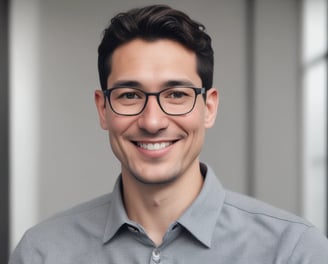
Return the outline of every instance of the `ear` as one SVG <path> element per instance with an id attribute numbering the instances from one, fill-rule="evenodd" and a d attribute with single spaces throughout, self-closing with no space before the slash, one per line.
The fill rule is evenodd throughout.
<path id="1" fill-rule="evenodd" d="M 94 94 L 94 98 L 96 106 L 98 113 L 100 125 L 104 130 L 108 130 L 108 124 L 106 116 L 106 104 L 103 92 L 100 90 L 96 90 Z"/>
<path id="2" fill-rule="evenodd" d="M 214 125 L 217 114 L 217 111 L 219 103 L 219 95 L 217 89 L 213 88 L 212 88 L 208 90 L 206 94 L 206 101 L 205 105 L 206 109 L 205 116 L 205 127 L 208 128 L 212 127 Z"/>

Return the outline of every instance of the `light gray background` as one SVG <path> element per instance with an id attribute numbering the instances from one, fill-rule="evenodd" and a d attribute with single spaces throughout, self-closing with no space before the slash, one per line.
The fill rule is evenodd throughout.
<path id="1" fill-rule="evenodd" d="M 106 132 L 101 130 L 93 100 L 93 91 L 99 87 L 97 72 L 97 47 L 101 38 L 101 33 L 110 18 L 119 11 L 152 3 L 164 3 L 187 12 L 192 17 L 206 25 L 208 33 L 212 36 L 215 53 L 215 76 L 214 83 L 220 93 L 220 105 L 216 126 L 209 131 L 202 155 L 202 160 L 207 162 L 214 168 L 225 187 L 244 193 L 250 193 L 260 199 L 298 214 L 302 214 L 301 189 L 301 92 L 299 69 L 300 47 L 299 0 L 269 0 L 255 1 L 255 28 L 253 65 L 248 62 L 246 0 L 195 0 L 155 1 L 139 0 L 133 1 L 99 0 L 95 1 L 81 0 L 12 0 L 11 68 L 12 92 L 11 112 L 12 116 L 12 149 L 11 222 L 12 245 L 15 245 L 26 228 L 47 217 L 81 202 L 110 191 L 120 170 L 119 164 L 111 153 Z M 254 67 L 253 86 L 248 88 L 248 75 L 250 67 Z"/>

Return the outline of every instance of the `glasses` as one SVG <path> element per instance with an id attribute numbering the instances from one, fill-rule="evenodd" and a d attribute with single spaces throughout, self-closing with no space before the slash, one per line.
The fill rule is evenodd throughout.
<path id="1" fill-rule="evenodd" d="M 110 106 L 113 112 L 120 115 L 131 116 L 139 115 L 145 108 L 147 104 L 149 96 L 156 96 L 157 101 L 161 109 L 165 114 L 173 116 L 185 115 L 191 112 L 194 108 L 197 96 L 206 92 L 205 88 L 187 87 L 176 87 L 168 88 L 156 93 L 148 93 L 136 88 L 128 87 L 115 87 L 103 91 L 105 98 L 107 97 Z M 106 105 L 106 99 L 104 103 Z"/>

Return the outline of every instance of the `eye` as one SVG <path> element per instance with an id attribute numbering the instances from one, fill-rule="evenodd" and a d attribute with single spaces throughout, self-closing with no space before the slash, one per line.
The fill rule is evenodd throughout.
<path id="1" fill-rule="evenodd" d="M 120 88 L 113 90 L 112 95 L 114 100 L 133 100 L 142 99 L 144 96 L 142 92 L 136 89 L 130 88 Z"/>
<path id="2" fill-rule="evenodd" d="M 121 93 L 118 98 L 121 99 L 137 99 L 141 97 L 135 92 L 123 92 L 125 93 Z"/>
<path id="3" fill-rule="evenodd" d="M 168 97 L 173 98 L 178 98 L 176 99 L 182 98 L 186 96 L 188 96 L 185 92 L 181 91 L 171 91 L 168 95 Z"/>
<path id="4" fill-rule="evenodd" d="M 185 99 L 193 96 L 193 90 L 188 88 L 182 87 L 179 87 L 175 88 L 171 88 L 166 90 L 163 95 L 165 99 Z"/>

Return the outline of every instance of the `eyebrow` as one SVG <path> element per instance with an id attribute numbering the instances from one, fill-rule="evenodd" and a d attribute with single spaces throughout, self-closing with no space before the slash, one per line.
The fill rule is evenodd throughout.
<path id="1" fill-rule="evenodd" d="M 163 88 L 174 87 L 178 86 L 195 87 L 195 84 L 188 80 L 168 80 L 161 85 L 162 87 Z M 122 87 L 140 88 L 145 87 L 139 81 L 131 80 L 121 80 L 114 83 L 111 88 Z"/>
<path id="2" fill-rule="evenodd" d="M 170 80 L 166 82 L 165 82 L 164 86 L 167 87 L 183 86 L 188 86 L 186 87 L 190 86 L 194 87 L 195 86 L 191 81 L 187 80 Z"/>
<path id="3" fill-rule="evenodd" d="M 142 87 L 141 83 L 137 81 L 129 80 L 121 80 L 123 81 L 118 81 L 113 84 L 112 86 L 113 88 L 120 87 L 129 87 L 138 88 Z"/>

